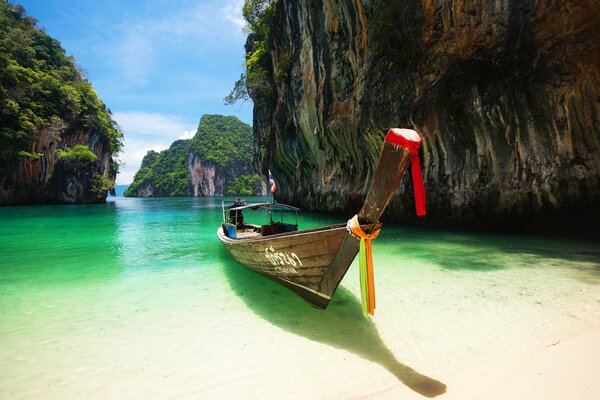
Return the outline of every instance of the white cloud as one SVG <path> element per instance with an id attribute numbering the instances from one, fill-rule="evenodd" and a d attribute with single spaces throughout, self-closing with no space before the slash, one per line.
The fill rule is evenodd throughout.
<path id="1" fill-rule="evenodd" d="M 196 125 L 183 120 L 179 117 L 175 115 L 157 113 L 141 112 L 133 111 L 135 112 L 113 112 L 113 119 L 117 122 L 124 132 L 126 138 L 131 135 L 143 135 L 158 136 L 173 140 L 177 138 L 184 132 L 195 130 Z"/>
<path id="2" fill-rule="evenodd" d="M 116 179 L 116 184 L 119 185 L 131 184 L 133 182 L 135 174 L 137 171 L 130 170 L 125 167 L 121 167 L 119 171 L 118 175 Z"/>
<path id="3" fill-rule="evenodd" d="M 143 86 L 148 84 L 155 67 L 165 56 L 164 48 L 169 48 L 186 43 L 188 48 L 190 43 L 195 44 L 195 51 L 200 54 L 203 48 L 211 48 L 228 37 L 239 41 L 242 34 L 242 28 L 245 24 L 242 14 L 243 0 L 232 0 L 227 4 L 203 4 L 191 9 L 171 11 L 167 8 L 161 17 L 153 17 L 139 18 L 124 24 L 118 25 L 109 33 L 110 37 L 104 49 L 109 57 L 113 60 L 125 83 L 137 86 Z"/>
<path id="4" fill-rule="evenodd" d="M 113 119 L 119 124 L 124 134 L 124 143 L 123 150 L 119 156 L 120 161 L 124 163 L 117 179 L 117 184 L 123 184 L 132 183 L 134 175 L 140 167 L 142 159 L 149 150 L 160 151 L 167 149 L 173 141 L 183 137 L 195 134 L 196 127 L 177 116 L 157 113 L 135 112 L 113 112 Z"/>
<path id="5" fill-rule="evenodd" d="M 118 185 L 127 185 L 131 184 L 132 181 L 133 183 L 133 177 L 135 176 L 135 172 L 133 173 L 129 171 L 123 171 L 122 167 L 119 171 L 119 175 L 117 175 L 117 179 L 115 180 L 115 184 Z"/>
<path id="6" fill-rule="evenodd" d="M 120 155 L 119 160 L 128 166 L 139 166 L 144 157 L 148 151 L 153 150 L 159 152 L 168 148 L 170 146 L 164 146 L 158 145 L 152 146 L 148 146 L 142 141 L 129 139 L 125 141 L 125 147 L 129 147 L 131 150 Z"/>
<path id="7" fill-rule="evenodd" d="M 159 145 L 149 146 L 144 141 L 130 138 L 126 138 L 124 142 L 124 152 L 118 157 L 122 164 L 116 180 L 117 184 L 128 184 L 132 182 L 135 174 L 139 169 L 142 161 L 147 152 L 151 150 L 159 152 L 168 148 L 168 146 L 163 146 Z"/>
<path id="8" fill-rule="evenodd" d="M 177 138 L 185 140 L 193 138 L 196 133 L 196 130 L 192 130 L 188 131 L 185 131 L 182 135 Z"/>
<path id="9" fill-rule="evenodd" d="M 234 0 L 229 4 L 222 8 L 221 11 L 225 19 L 235 25 L 239 28 L 243 28 L 246 24 L 242 14 L 242 9 L 244 2 L 243 0 Z"/>

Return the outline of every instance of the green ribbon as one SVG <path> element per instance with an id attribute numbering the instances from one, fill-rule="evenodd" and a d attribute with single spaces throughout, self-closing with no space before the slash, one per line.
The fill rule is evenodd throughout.
<path id="1" fill-rule="evenodd" d="M 360 273 L 361 302 L 363 314 L 366 318 L 369 312 L 368 311 L 369 306 L 368 295 L 367 270 L 367 258 L 365 246 L 365 238 L 361 238 L 360 241 L 359 259 Z"/>

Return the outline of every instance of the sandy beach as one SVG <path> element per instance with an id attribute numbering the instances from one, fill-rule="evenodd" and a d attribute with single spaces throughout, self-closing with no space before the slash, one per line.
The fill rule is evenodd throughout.
<path id="1" fill-rule="evenodd" d="M 376 244 L 377 311 L 371 319 L 362 316 L 357 262 L 353 264 L 326 311 L 315 310 L 293 293 L 232 261 L 219 247 L 213 229 L 219 222 L 214 199 L 124 200 L 102 207 L 80 207 L 68 210 L 58 207 L 27 209 L 4 210 L 4 234 L 0 234 L 0 260 L 2 271 L 0 283 L 0 398 L 13 400 L 196 399 L 292 400 L 419 399 L 600 399 L 599 369 L 600 353 L 600 260 L 596 244 L 523 237 L 471 235 L 430 231 L 420 233 L 388 225 Z M 328 222 L 307 219 L 305 225 Z M 198 229 L 197 219 L 209 221 Z"/>
<path id="2" fill-rule="evenodd" d="M 600 323 L 577 327 L 570 333 L 564 333 L 554 340 L 523 353 L 512 354 L 509 348 L 506 357 L 479 363 L 475 365 L 430 377 L 446 385 L 446 392 L 431 396 L 442 399 L 514 399 L 600 399 L 600 382 L 598 378 L 600 371 Z M 365 400 L 378 400 L 420 398 L 425 397 L 404 385 L 399 385 L 359 398 Z"/>

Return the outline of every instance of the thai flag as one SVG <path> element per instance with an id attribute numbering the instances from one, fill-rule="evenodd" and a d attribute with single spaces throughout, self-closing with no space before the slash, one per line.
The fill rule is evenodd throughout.
<path id="1" fill-rule="evenodd" d="M 275 193 L 276 189 L 276 184 L 274 180 L 270 170 L 269 171 L 269 183 L 271 187 L 271 193 Z"/>

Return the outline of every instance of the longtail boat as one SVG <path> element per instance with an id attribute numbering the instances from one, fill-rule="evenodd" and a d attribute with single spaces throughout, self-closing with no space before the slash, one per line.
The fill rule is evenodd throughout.
<path id="1" fill-rule="evenodd" d="M 363 299 L 363 312 L 373 314 L 375 303 L 372 263 L 370 253 L 370 240 L 376 237 L 381 226 L 379 220 L 412 160 L 412 169 L 417 215 L 425 215 L 425 198 L 418 156 L 421 139 L 416 131 L 407 129 L 391 129 L 386 136 L 377 167 L 364 203 L 358 214 L 345 224 L 338 224 L 298 231 L 297 208 L 279 203 L 257 203 L 245 204 L 239 200 L 233 203 L 224 201 L 222 205 L 223 222 L 217 231 L 218 237 L 233 258 L 240 264 L 285 286 L 318 308 L 325 309 L 356 255 L 361 249 L 361 290 Z M 271 217 L 267 225 L 257 225 L 244 222 L 244 211 L 266 209 Z M 281 219 L 274 223 L 273 216 L 279 212 L 279 216 L 292 214 L 296 215 L 295 223 L 285 222 Z"/>

